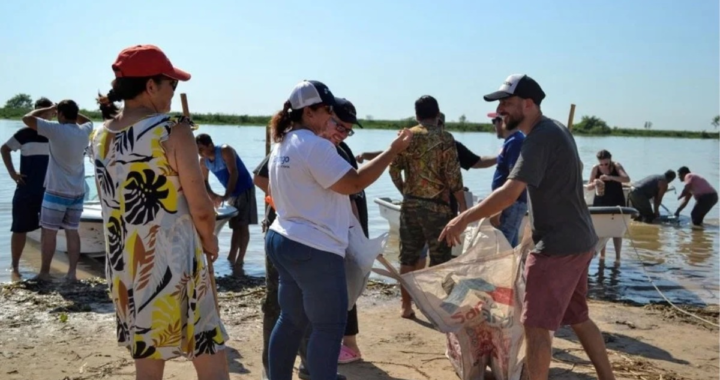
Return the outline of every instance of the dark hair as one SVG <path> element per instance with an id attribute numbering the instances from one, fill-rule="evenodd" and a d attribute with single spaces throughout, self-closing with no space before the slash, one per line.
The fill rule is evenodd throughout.
<path id="1" fill-rule="evenodd" d="M 167 77 L 161 75 L 147 77 L 120 77 L 112 81 L 111 85 L 112 89 L 104 96 L 98 93 L 97 101 L 104 120 L 111 119 L 117 115 L 119 109 L 114 103 L 126 100 L 130 100 L 135 98 L 146 90 L 148 80 L 152 80 L 157 84 Z"/>
<path id="2" fill-rule="evenodd" d="M 665 172 L 664 175 L 667 181 L 669 182 L 673 181 L 676 177 L 676 173 L 672 170 L 669 170 Z"/>
<path id="3" fill-rule="evenodd" d="M 415 103 L 415 108 L 416 118 L 419 120 L 423 120 L 432 119 L 438 117 L 440 112 L 438 103 L 436 99 L 428 95 L 424 95 L 419 98 Z"/>
<path id="4" fill-rule="evenodd" d="M 683 166 L 677 170 L 677 173 L 681 175 L 690 173 L 689 167 Z"/>
<path id="5" fill-rule="evenodd" d="M 596 156 L 598 160 L 608 159 L 612 160 L 612 156 L 610 152 L 606 150 L 600 150 L 596 155 Z"/>
<path id="6" fill-rule="evenodd" d="M 290 101 L 286 101 L 283 106 L 283 109 L 277 112 L 271 119 L 269 123 L 269 127 L 271 131 L 272 140 L 277 143 L 282 142 L 283 138 L 287 134 L 294 123 L 299 123 L 302 119 L 303 112 L 305 108 L 309 108 L 313 110 L 327 106 L 323 103 L 319 103 L 299 109 L 292 109 Z"/>
<path id="7" fill-rule="evenodd" d="M 57 112 L 62 115 L 66 120 L 73 121 L 77 120 L 79 109 L 78 105 L 72 100 L 67 99 L 59 102 L 57 106 Z"/>
<path id="8" fill-rule="evenodd" d="M 45 97 L 40 97 L 42 98 L 37 99 L 34 104 L 34 108 L 37 109 L 50 107 L 54 104 L 49 99 Z"/>
<path id="9" fill-rule="evenodd" d="M 205 146 L 209 146 L 209 145 L 213 144 L 212 138 L 207 134 L 203 133 L 196 136 L 196 142 L 197 144 L 201 144 Z"/>

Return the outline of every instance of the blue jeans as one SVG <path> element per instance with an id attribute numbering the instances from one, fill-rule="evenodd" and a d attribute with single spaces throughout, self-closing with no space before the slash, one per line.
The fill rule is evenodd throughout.
<path id="1" fill-rule="evenodd" d="M 504 210 L 501 215 L 500 220 L 501 225 L 498 229 L 502 232 L 512 247 L 517 246 L 518 242 L 519 228 L 521 227 L 522 221 L 527 212 L 527 203 L 523 202 L 517 202 L 517 201 Z"/>
<path id="2" fill-rule="evenodd" d="M 335 380 L 337 375 L 338 359 L 347 318 L 348 304 L 344 259 L 339 255 L 319 250 L 294 241 L 271 230 L 266 234 L 266 252 L 279 272 L 279 288 L 278 299 L 281 310 L 280 316 L 271 334 L 269 346 L 269 378 L 273 380 L 291 380 L 295 359 L 303 336 L 309 323 L 312 329 L 307 348 L 307 369 L 314 380 Z"/>

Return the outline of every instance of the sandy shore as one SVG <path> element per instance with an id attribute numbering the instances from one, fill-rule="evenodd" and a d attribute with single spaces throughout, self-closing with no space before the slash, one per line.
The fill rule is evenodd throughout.
<path id="1" fill-rule="evenodd" d="M 134 365 L 127 352 L 116 346 L 113 308 L 107 297 L 104 281 L 91 278 L 75 285 L 57 283 L 43 286 L 27 283 L 4 285 L 0 291 L 0 378 L 9 380 L 22 379 L 52 380 L 107 379 L 134 379 Z M 603 332 L 618 379 L 717 379 L 720 368 L 718 361 L 718 330 L 696 322 L 664 306 L 650 306 L 640 307 L 593 300 L 590 313 Z M 421 315 L 417 322 L 399 318 L 399 299 L 397 286 L 372 284 L 358 303 L 360 324 L 359 345 L 363 351 L 364 361 L 340 366 L 340 372 L 352 379 L 405 380 L 458 379 L 444 355 L 445 335 L 434 330 Z M 262 348 L 262 316 L 260 305 L 264 292 L 262 279 L 254 278 L 235 279 L 227 277 L 219 279 L 221 314 L 231 336 L 228 353 L 232 379 L 260 379 L 262 368 L 260 355 Z M 563 329 L 556 334 L 551 374 L 553 379 L 595 379 L 594 372 L 577 340 L 569 329 Z M 165 379 L 196 379 L 191 363 L 184 360 L 173 360 L 166 367 Z M 717 321 L 718 315 L 717 308 L 698 310 L 703 317 Z"/>

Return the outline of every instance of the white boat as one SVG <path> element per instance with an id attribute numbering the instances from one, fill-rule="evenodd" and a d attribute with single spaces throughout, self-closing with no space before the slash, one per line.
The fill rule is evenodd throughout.
<path id="1" fill-rule="evenodd" d="M 585 185 L 587 185 L 587 181 L 584 181 L 583 185 L 584 193 L 584 197 L 585 201 L 588 206 L 592 206 L 594 200 L 595 194 L 595 190 L 586 188 Z M 634 188 L 629 184 L 623 184 L 623 189 L 624 197 L 626 201 L 626 206 L 628 201 L 628 193 Z M 674 185 L 669 185 L 667 192 L 676 192 Z"/>
<path id="2" fill-rule="evenodd" d="M 379 207 L 380 215 L 387 220 L 390 226 L 390 230 L 397 232 L 399 231 L 400 221 L 400 214 L 402 202 L 401 200 L 393 200 L 390 198 L 382 197 L 374 199 L 374 201 Z M 469 208 L 477 202 L 477 198 L 471 192 L 467 191 L 465 193 L 466 203 Z M 462 246 L 454 246 L 452 252 L 453 256 L 458 256 L 462 251 Z M 464 233 L 460 238 L 464 240 Z"/>
<path id="3" fill-rule="evenodd" d="M 85 199 L 83 212 L 81 216 L 80 225 L 78 230 L 81 241 L 80 253 L 92 257 L 105 256 L 105 242 L 103 230 L 103 220 L 101 207 L 95 184 L 94 176 L 90 175 L 85 177 Z M 215 234 L 218 235 L 223 227 L 229 220 L 238 213 L 237 209 L 231 206 L 223 206 L 216 210 L 216 219 Z M 60 230 L 57 235 L 56 246 L 56 251 L 67 252 L 67 245 L 64 231 Z M 40 243 L 41 229 L 38 229 L 27 234 L 30 239 Z"/>
<path id="4" fill-rule="evenodd" d="M 591 215 L 596 234 L 601 240 L 616 237 L 623 237 L 632 219 L 638 212 L 636 209 L 628 207 L 588 207 Z M 389 198 L 377 198 L 373 201 L 378 204 L 381 216 L 388 221 L 391 231 L 397 232 L 399 229 L 402 201 Z M 526 225 L 529 221 L 529 217 L 527 213 L 521 225 L 519 240 L 521 240 Z M 458 245 L 453 247 L 453 256 L 457 256 L 462 253 L 462 246 Z M 464 233 L 461 237 L 461 241 L 464 241 Z M 474 199 L 471 193 L 466 193 L 466 198 L 469 194 Z M 475 200 L 473 202 L 467 205 L 475 205 Z"/>

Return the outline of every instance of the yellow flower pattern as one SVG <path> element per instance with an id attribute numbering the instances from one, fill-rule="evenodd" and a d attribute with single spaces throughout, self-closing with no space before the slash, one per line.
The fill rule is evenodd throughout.
<path id="1" fill-rule="evenodd" d="M 184 356 L 190 359 L 203 354 L 211 354 L 223 349 L 228 338 L 217 311 L 209 273 L 198 235 L 192 222 L 187 201 L 182 191 L 177 174 L 170 166 L 162 145 L 179 119 L 163 115 L 152 115 L 121 131 L 111 131 L 102 126 L 94 132 L 90 149 L 95 165 L 95 174 L 102 207 L 106 240 L 106 272 L 112 300 L 116 308 L 117 337 L 119 345 L 127 347 L 134 359 L 147 358 L 167 360 L 179 356 Z"/>

